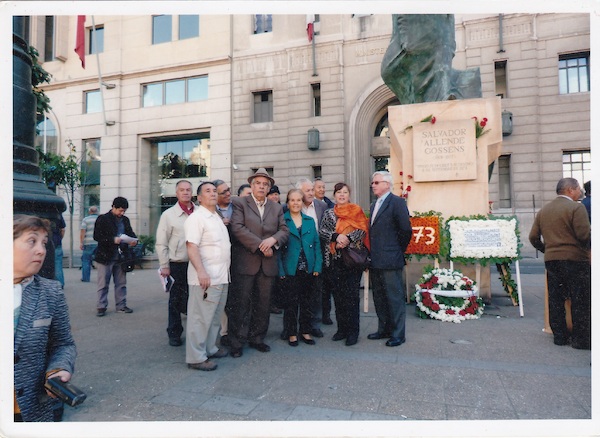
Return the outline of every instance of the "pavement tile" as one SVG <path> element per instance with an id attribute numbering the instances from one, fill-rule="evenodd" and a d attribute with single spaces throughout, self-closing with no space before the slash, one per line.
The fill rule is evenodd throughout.
<path id="1" fill-rule="evenodd" d="M 446 407 L 445 403 L 423 401 L 419 401 L 408 399 L 401 399 L 396 396 L 388 396 L 382 397 L 382 402 L 379 409 L 379 413 L 405 417 L 409 420 L 447 420 Z"/>
<path id="2" fill-rule="evenodd" d="M 376 413 L 372 412 L 353 412 L 351 419 L 355 421 L 404 421 L 408 418 L 401 416 L 389 415 Z"/>
<path id="3" fill-rule="evenodd" d="M 258 405 L 258 401 L 249 400 L 238 398 L 223 396 L 212 396 L 202 404 L 201 408 L 211 411 L 235 414 L 238 415 L 247 415 Z"/>
<path id="4" fill-rule="evenodd" d="M 447 404 L 447 420 L 510 420 L 518 418 L 517 413 L 512 408 L 506 409 L 498 409 L 486 407 L 479 407 L 467 406 L 452 404 Z"/>
<path id="5" fill-rule="evenodd" d="M 287 420 L 295 407 L 293 404 L 279 403 L 275 403 L 267 401 L 261 401 L 248 415 L 248 419 L 252 420 L 269 421 L 280 421 Z"/>
<path id="6" fill-rule="evenodd" d="M 168 390 L 163 393 L 152 398 L 150 402 L 157 404 L 161 404 L 191 408 L 198 408 L 211 398 L 211 396 L 199 393 L 177 390 Z"/>
<path id="7" fill-rule="evenodd" d="M 346 421 L 351 419 L 352 414 L 351 412 L 337 409 L 324 408 L 312 406 L 297 405 L 286 420 L 293 421 Z"/>

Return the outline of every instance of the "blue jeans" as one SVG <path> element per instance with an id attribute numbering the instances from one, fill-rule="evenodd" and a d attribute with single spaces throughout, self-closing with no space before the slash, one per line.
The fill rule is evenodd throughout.
<path id="1" fill-rule="evenodd" d="M 82 282 L 90 282 L 90 278 L 92 261 L 94 253 L 97 248 L 97 244 L 92 244 L 88 245 L 84 245 L 81 259 L 82 261 Z"/>
<path id="2" fill-rule="evenodd" d="M 62 287 L 64 288 L 64 284 L 63 263 L 63 251 L 62 246 L 59 246 L 55 248 L 55 280 L 59 281 L 60 282 Z"/>

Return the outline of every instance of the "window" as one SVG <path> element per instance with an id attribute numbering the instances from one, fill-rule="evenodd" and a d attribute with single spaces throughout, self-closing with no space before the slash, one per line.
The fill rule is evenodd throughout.
<path id="1" fill-rule="evenodd" d="M 322 166 L 320 165 L 314 165 L 312 166 L 313 176 L 313 180 L 315 180 L 315 181 L 322 178 Z"/>
<path id="2" fill-rule="evenodd" d="M 585 53 L 578 53 L 559 56 L 559 94 L 569 94 L 573 93 L 586 92 L 590 91 L 590 81 L 589 52 Z"/>
<path id="3" fill-rule="evenodd" d="M 55 57 L 55 31 L 54 26 L 55 22 L 54 20 L 54 16 L 46 16 L 45 19 L 44 49 L 44 62 L 53 61 Z"/>
<path id="4" fill-rule="evenodd" d="M 37 116 L 35 146 L 40 148 L 45 153 L 51 152 L 56 154 L 58 149 L 57 144 L 57 131 L 54 124 L 51 119 L 46 118 L 45 115 L 39 114 Z"/>
<path id="5" fill-rule="evenodd" d="M 102 107 L 101 94 L 100 90 L 94 90 L 90 91 L 84 92 L 84 105 L 85 103 L 84 112 L 85 114 L 100 112 L 102 111 Z"/>
<path id="6" fill-rule="evenodd" d="M 199 15 L 179 15 L 179 33 L 178 38 L 179 40 L 197 37 L 199 36 Z"/>
<path id="7" fill-rule="evenodd" d="M 267 90 L 269 91 L 255 92 L 253 94 L 253 107 L 254 111 L 253 116 L 253 123 L 258 123 L 269 122 L 273 120 L 273 99 L 272 90 Z"/>
<path id="8" fill-rule="evenodd" d="M 315 83 L 317 84 L 311 84 L 312 92 L 312 116 L 314 117 L 321 116 L 321 102 L 320 87 L 320 83 Z"/>
<path id="9" fill-rule="evenodd" d="M 89 54 L 103 53 L 104 49 L 104 27 L 96 27 L 94 32 L 94 28 L 89 28 Z"/>
<path id="10" fill-rule="evenodd" d="M 208 99 L 208 76 L 197 77 L 173 80 L 142 85 L 142 106 L 147 107 L 199 101 Z"/>
<path id="11" fill-rule="evenodd" d="M 156 142 L 158 155 L 159 174 L 161 180 L 203 177 L 210 177 L 210 133 L 201 133 L 190 137 L 166 140 Z"/>
<path id="12" fill-rule="evenodd" d="M 499 208 L 512 208 L 511 185 L 511 155 L 501 155 L 498 160 L 499 184 Z"/>
<path id="13" fill-rule="evenodd" d="M 87 212 L 90 206 L 98 206 L 100 203 L 100 189 L 101 167 L 101 157 L 100 153 L 101 139 L 91 139 L 83 140 L 83 154 L 81 165 L 81 169 L 83 176 L 83 212 Z"/>
<path id="14" fill-rule="evenodd" d="M 264 14 L 262 15 L 254 15 L 254 34 L 259 34 L 268 32 L 272 32 L 272 14 Z"/>
<path id="15" fill-rule="evenodd" d="M 158 15 L 152 17 L 153 22 L 152 31 L 152 44 L 158 44 L 171 41 L 172 37 L 172 20 L 171 15 Z"/>
<path id="16" fill-rule="evenodd" d="M 571 177 L 577 179 L 583 188 L 583 183 L 591 179 L 591 155 L 590 150 L 579 150 L 575 151 L 563 151 L 563 177 Z"/>
<path id="17" fill-rule="evenodd" d="M 494 63 L 495 71 L 495 88 L 496 96 L 503 98 L 507 98 L 507 78 L 506 74 L 507 60 L 497 61 Z"/>

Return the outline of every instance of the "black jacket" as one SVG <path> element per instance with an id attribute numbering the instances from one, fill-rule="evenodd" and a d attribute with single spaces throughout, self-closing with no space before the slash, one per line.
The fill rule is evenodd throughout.
<path id="1" fill-rule="evenodd" d="M 107 213 L 99 216 L 95 224 L 94 233 L 93 238 L 98 242 L 98 246 L 95 258 L 96 261 L 103 264 L 108 264 L 115 258 L 119 245 L 114 243 L 114 238 L 118 236 L 117 219 L 113 214 L 112 215 L 112 210 Z M 129 219 L 125 216 L 122 217 L 124 228 L 124 234 L 134 238 L 137 238 L 131 227 Z"/>

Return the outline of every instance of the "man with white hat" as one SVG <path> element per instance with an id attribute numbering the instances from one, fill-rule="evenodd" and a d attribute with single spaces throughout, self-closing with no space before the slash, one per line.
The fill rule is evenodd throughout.
<path id="1" fill-rule="evenodd" d="M 283 218 L 283 210 L 281 205 L 267 199 L 267 194 L 275 182 L 263 167 L 247 179 L 252 189 L 251 195 L 240 198 L 233 198 L 233 212 L 231 220 L 231 230 L 234 237 L 233 257 L 235 261 L 233 272 L 237 286 L 232 293 L 228 335 L 231 347 L 231 357 L 241 357 L 243 345 L 248 342 L 249 346 L 261 352 L 269 352 L 270 348 L 264 341 L 269 325 L 270 311 L 270 297 L 273 283 L 278 273 L 276 250 L 288 240 L 289 230 Z"/>

